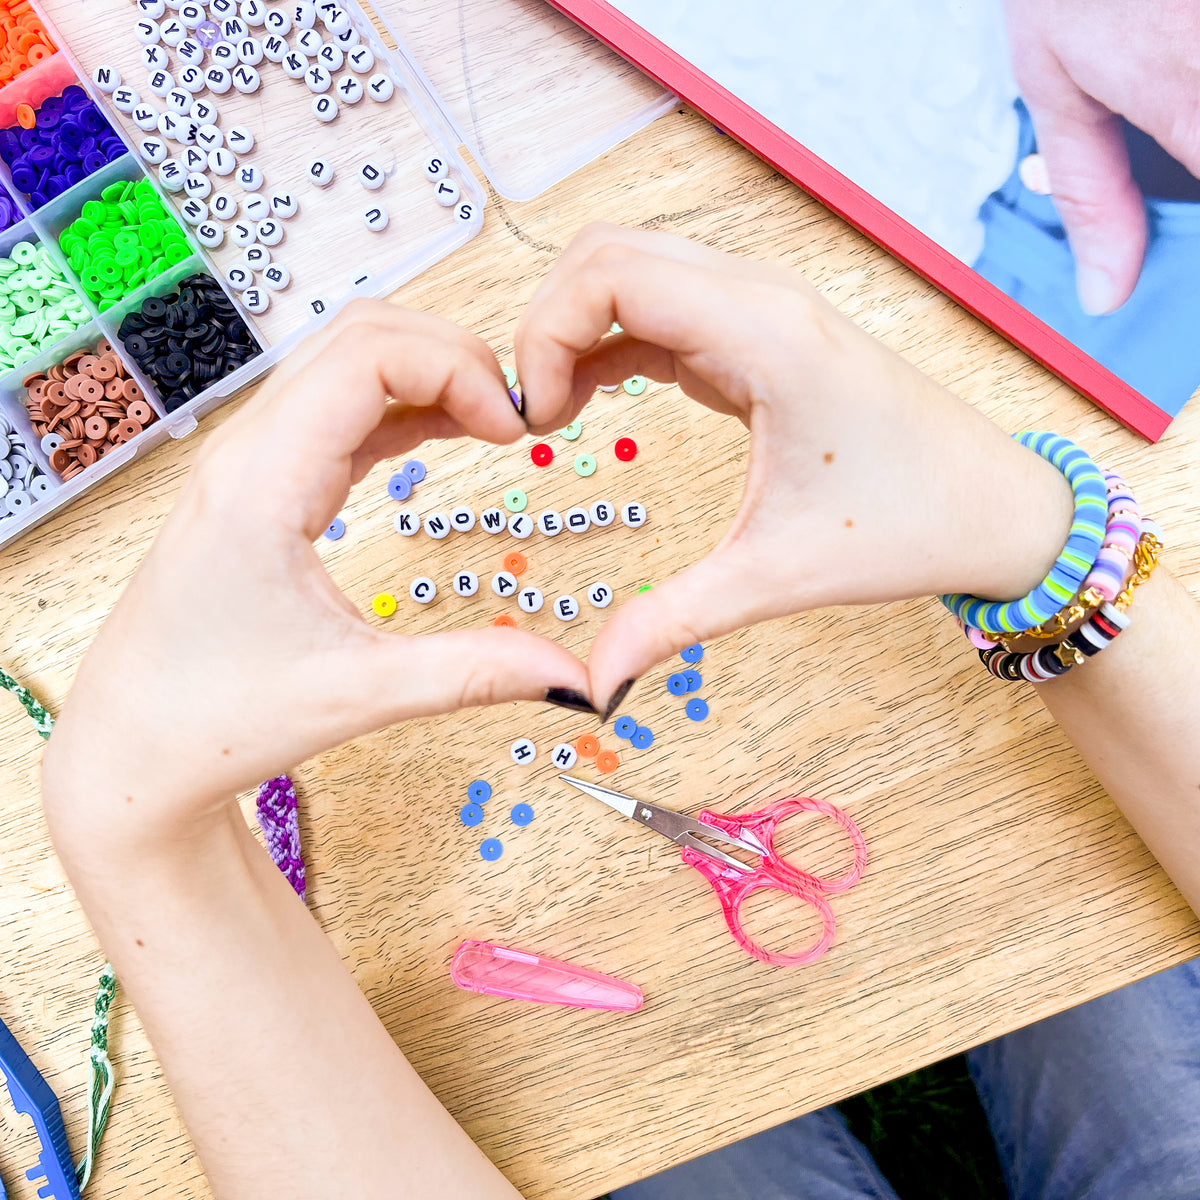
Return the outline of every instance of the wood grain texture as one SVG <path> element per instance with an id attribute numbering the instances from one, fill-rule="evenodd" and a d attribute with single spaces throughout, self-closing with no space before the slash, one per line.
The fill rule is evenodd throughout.
<path id="1" fill-rule="evenodd" d="M 863 883 L 834 901 L 839 941 L 816 966 L 792 971 L 763 967 L 732 944 L 703 880 L 681 866 L 666 843 L 555 783 L 545 751 L 590 726 L 555 709 L 517 704 L 383 730 L 296 767 L 313 909 L 396 1039 L 443 1101 L 528 1197 L 581 1200 L 1197 955 L 1200 926 L 1028 690 L 997 686 L 933 600 L 876 609 L 818 612 L 745 631 L 709 645 L 701 667 L 713 716 L 694 726 L 664 689 L 668 663 L 650 672 L 622 706 L 656 731 L 651 751 L 626 751 L 615 784 L 692 812 L 707 804 L 736 808 L 800 790 L 838 802 L 862 824 L 873 858 Z M 1167 561 L 1195 592 L 1200 581 L 1199 404 L 1194 402 L 1155 448 L 1130 434 L 696 116 L 670 115 L 536 201 L 518 206 L 492 198 L 482 236 L 399 293 L 398 300 L 452 317 L 487 339 L 506 363 L 520 306 L 570 237 L 590 218 L 673 231 L 722 248 L 801 267 L 840 309 L 1005 426 L 1047 426 L 1077 439 L 1126 476 L 1171 537 Z M 539 475 L 528 463 L 528 445 L 428 447 L 429 478 L 414 495 L 419 510 L 494 503 L 507 485 L 525 484 L 535 511 L 602 497 L 644 500 L 650 524 L 525 542 L 530 580 L 552 595 L 605 578 L 623 595 L 692 561 L 716 540 L 738 503 L 746 443 L 738 428 L 686 403 L 674 388 L 653 387 L 640 399 L 601 397 L 584 413 L 584 434 Z M 36 801 L 40 742 L 14 702 L 0 702 L 0 904 L 5 952 L 0 1008 L 62 1096 L 74 1145 L 81 1145 L 86 1028 L 100 953 L 50 851 Z M 57 709 L 82 653 L 148 545 L 204 435 L 160 449 L 0 556 L 5 664 Z M 90 1197 L 209 1196 L 136 1019 L 123 1001 L 115 1009 L 116 1106 Z M 345 539 L 320 547 L 333 575 L 359 606 L 423 573 L 446 585 L 457 566 L 490 575 L 512 543 L 477 532 L 439 542 L 395 535 L 381 468 L 351 495 Z M 448 982 L 448 957 L 463 937 L 480 937 L 563 957 L 637 981 L 647 996 L 637 1016 L 547 1009 L 457 992 Z M 418 630 L 485 622 L 506 607 L 489 593 L 466 603 L 443 589 L 435 606 L 419 611 L 404 596 L 392 626 Z M 579 621 L 561 627 L 548 612 L 520 620 L 582 652 L 600 622 L 587 604 Z M 469 781 L 481 775 L 495 786 L 482 828 L 467 830 L 456 818 Z M 511 764 L 506 747 L 525 734 L 543 751 L 532 769 Z M 617 464 L 611 442 L 628 432 L 642 449 L 634 464 Z M 595 451 L 601 469 L 583 481 L 569 467 L 574 452 Z M 476 851 L 482 835 L 504 840 L 504 858 L 485 865 Z M 517 830 L 506 812 L 520 798 L 536 809 L 534 824 Z M 5 1128 L 0 1161 L 7 1183 L 15 1160 Z"/>

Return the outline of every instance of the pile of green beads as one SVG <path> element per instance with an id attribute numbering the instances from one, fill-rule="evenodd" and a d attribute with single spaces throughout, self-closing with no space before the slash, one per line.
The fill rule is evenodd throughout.
<path id="1" fill-rule="evenodd" d="M 7 258 L 0 258 L 0 369 L 12 369 L 37 356 L 40 352 L 89 321 L 90 315 L 83 301 L 43 246 L 22 240 L 13 246 Z"/>
<path id="2" fill-rule="evenodd" d="M 88 296 L 104 311 L 144 283 L 189 257 L 193 252 L 180 225 L 171 217 L 150 182 L 144 179 L 136 182 L 117 181 L 102 190 L 101 199 L 85 201 L 79 217 L 61 232 L 59 245 Z"/>

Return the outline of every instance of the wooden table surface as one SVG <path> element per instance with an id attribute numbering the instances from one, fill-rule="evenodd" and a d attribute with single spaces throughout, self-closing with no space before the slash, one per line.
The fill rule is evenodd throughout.
<path id="1" fill-rule="evenodd" d="M 388 1028 L 441 1099 L 528 1197 L 583 1199 L 842 1097 L 1197 955 L 1200 926 L 1029 691 L 995 683 L 933 600 L 881 609 L 814 612 L 710 643 L 701 668 L 712 717 L 694 725 L 663 686 L 670 664 L 651 670 L 622 707 L 656 732 L 652 750 L 624 750 L 615 785 L 692 812 L 709 803 L 739 808 L 798 790 L 835 801 L 861 822 L 873 855 L 865 881 L 835 902 L 839 941 L 816 966 L 784 971 L 750 960 L 729 939 L 707 886 L 662 841 L 556 783 L 546 751 L 590 727 L 557 709 L 525 704 L 410 724 L 361 739 L 296 767 L 313 913 L 345 957 Z M 1194 402 L 1157 447 L 1129 433 L 699 118 L 679 110 L 536 200 L 519 206 L 492 198 L 482 236 L 402 290 L 396 299 L 461 321 L 508 361 L 520 306 L 577 228 L 596 218 L 675 233 L 803 269 L 840 309 L 1005 426 L 1046 426 L 1077 439 L 1127 477 L 1170 536 L 1166 562 L 1195 589 L 1200 585 L 1200 403 Z M 507 485 L 526 485 L 535 510 L 603 498 L 646 502 L 649 525 L 527 541 L 531 580 L 551 595 L 607 579 L 623 597 L 702 555 L 735 510 L 747 446 L 738 426 L 689 406 L 674 388 L 653 386 L 641 399 L 598 397 L 575 444 L 554 437 L 555 465 L 538 474 L 524 446 L 427 448 L 419 510 L 494 503 Z M 49 848 L 37 801 L 40 741 L 14 701 L 0 701 L 0 911 L 5 959 L 0 1009 L 61 1096 L 74 1147 L 83 1142 L 86 1033 L 101 955 Z M 230 405 L 189 439 L 162 448 L 0 555 L 0 661 L 57 710 L 84 651 L 159 527 L 202 440 L 236 405 Z M 504 605 L 489 593 L 467 603 L 447 593 L 422 611 L 406 599 L 408 579 L 425 573 L 445 584 L 458 566 L 490 574 L 511 543 L 478 533 L 434 541 L 395 535 L 381 468 L 352 493 L 345 539 L 320 546 L 335 578 L 364 610 L 378 590 L 405 593 L 392 627 L 428 630 L 489 621 Z M 209 1196 L 134 1013 L 116 1005 L 112 1043 L 120 1084 L 90 1197 Z M 575 960 L 638 982 L 647 1002 L 636 1016 L 547 1008 L 456 992 L 447 975 L 452 949 L 473 936 Z M 521 621 L 582 653 L 602 619 L 589 606 L 565 627 L 546 611 Z M 496 788 L 480 829 L 458 822 L 468 780 L 483 776 Z M 31 1157 L 10 1121 L 0 1132 L 0 1170 L 10 1187 Z M 542 750 L 534 767 L 513 766 L 506 748 L 524 734 Z M 583 481 L 569 467 L 578 450 L 596 452 L 600 471 Z M 639 441 L 635 463 L 618 464 L 610 447 L 624 433 Z M 506 815 L 518 798 L 535 808 L 535 822 L 518 830 Z M 477 853 L 481 836 L 501 837 L 505 855 L 489 865 Z M 835 844 L 813 841 L 809 861 L 834 865 Z"/>

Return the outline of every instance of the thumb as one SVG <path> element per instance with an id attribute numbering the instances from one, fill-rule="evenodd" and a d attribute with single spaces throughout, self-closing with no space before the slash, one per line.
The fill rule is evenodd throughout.
<path id="1" fill-rule="evenodd" d="M 379 726 L 410 718 L 517 700 L 545 700 L 550 689 L 566 689 L 581 696 L 579 706 L 586 710 L 589 680 L 585 665 L 565 648 L 545 638 L 508 626 L 416 636 L 379 633 L 376 640 L 358 654 L 357 677 L 374 699 L 373 716 Z"/>
<path id="2" fill-rule="evenodd" d="M 1075 94 L 1064 96 L 1061 104 L 1051 107 L 1029 105 L 1038 136 L 1038 148 L 1046 163 L 1052 196 L 1067 233 L 1076 264 L 1076 284 L 1080 305 L 1089 316 L 1111 313 L 1128 299 L 1138 280 L 1147 244 L 1147 223 L 1144 200 L 1131 175 L 1129 158 L 1117 115 L 1071 86 Z"/>
<path id="3" fill-rule="evenodd" d="M 720 546 L 693 566 L 627 601 L 606 623 L 593 642 L 588 659 L 591 693 L 603 720 L 607 721 L 634 681 L 652 666 L 687 646 L 780 614 L 766 603 L 760 581 L 736 546 Z"/>

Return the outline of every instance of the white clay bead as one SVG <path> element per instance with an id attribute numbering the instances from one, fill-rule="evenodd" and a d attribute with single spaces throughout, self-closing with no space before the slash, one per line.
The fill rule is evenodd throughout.
<path id="1" fill-rule="evenodd" d="M 540 532 L 547 536 L 555 536 L 563 530 L 563 523 L 561 514 L 554 510 L 545 510 L 537 516 L 537 526 Z"/>
<path id="2" fill-rule="evenodd" d="M 273 291 L 283 291 L 290 285 L 290 271 L 284 264 L 273 262 L 263 270 L 263 280 L 266 287 Z"/>
<path id="3" fill-rule="evenodd" d="M 498 597 L 507 598 L 513 595 L 518 586 L 516 577 L 507 571 L 501 571 L 492 576 L 491 583 L 491 589 Z"/>
<path id="4" fill-rule="evenodd" d="M 608 608 L 613 598 L 613 590 L 604 583 L 598 582 L 590 586 L 587 593 L 587 599 L 592 606 L 599 609 Z"/>
<path id="5" fill-rule="evenodd" d="M 435 597 L 437 590 L 435 582 L 427 577 L 418 577 L 409 584 L 409 595 L 415 601 L 422 604 L 430 603 Z"/>
<path id="6" fill-rule="evenodd" d="M 358 178 L 363 187 L 369 190 L 377 190 L 382 187 L 386 179 L 383 169 L 371 160 L 363 163 L 359 169 Z"/>
<path id="7" fill-rule="evenodd" d="M 254 66 L 242 63 L 234 67 L 230 74 L 234 87 L 242 94 L 253 94 L 259 89 L 261 82 L 260 74 Z"/>
<path id="8" fill-rule="evenodd" d="M 586 509 L 582 507 L 574 507 L 565 514 L 565 522 L 567 530 L 577 533 L 584 532 L 589 528 L 591 523 L 589 515 Z"/>
<path id="9" fill-rule="evenodd" d="M 449 168 L 445 159 L 440 156 L 432 156 L 424 165 L 424 176 L 431 182 L 436 183 L 447 177 Z"/>
<path id="10" fill-rule="evenodd" d="M 568 743 L 563 742 L 556 745 L 551 752 L 551 759 L 555 766 L 562 770 L 569 770 L 577 763 L 578 754 L 574 747 Z"/>
<path id="11" fill-rule="evenodd" d="M 421 527 L 421 516 L 413 509 L 400 509 L 396 514 L 393 521 L 394 527 L 397 532 L 405 536 L 413 536 Z"/>
<path id="12" fill-rule="evenodd" d="M 620 513 L 623 523 L 630 528 L 637 528 L 645 524 L 647 515 L 644 505 L 638 502 L 628 502 L 621 507 Z"/>
<path id="13" fill-rule="evenodd" d="M 327 123 L 336 119 L 339 110 L 336 101 L 329 95 L 319 95 L 314 97 L 310 106 L 313 114 L 320 122 Z"/>
<path id="14" fill-rule="evenodd" d="M 609 501 L 601 501 L 594 502 L 590 509 L 590 516 L 592 523 L 601 528 L 606 527 L 612 524 L 616 515 L 615 506 Z"/>
<path id="15" fill-rule="evenodd" d="M 477 594 L 479 585 L 478 576 L 473 572 L 465 570 L 455 573 L 452 587 L 456 594 L 462 597 L 471 597 Z"/>
<path id="16" fill-rule="evenodd" d="M 255 236 L 254 226 L 247 222 L 241 221 L 233 224 L 229 231 L 229 236 L 234 243 L 241 246 L 249 246 L 254 242 Z"/>
<path id="17" fill-rule="evenodd" d="M 508 531 L 514 538 L 525 539 L 531 536 L 534 526 L 532 519 L 526 513 L 514 513 L 508 517 Z"/>
<path id="18" fill-rule="evenodd" d="M 454 180 L 447 178 L 440 181 L 435 185 L 434 194 L 438 203 L 444 207 L 452 207 L 457 204 L 460 196 L 460 187 Z"/>
<path id="19" fill-rule="evenodd" d="M 259 315 L 266 312 L 270 305 L 270 296 L 268 291 L 264 288 L 253 286 L 243 292 L 241 297 L 244 307 L 252 314 Z"/>
<path id="20" fill-rule="evenodd" d="M 225 278 L 229 286 L 236 291 L 243 291 L 253 284 L 253 274 L 246 267 L 235 265 L 227 269 Z"/>
<path id="21" fill-rule="evenodd" d="M 522 611 L 532 614 L 538 612 L 543 607 L 544 599 L 543 593 L 535 587 L 527 587 L 520 589 L 518 595 L 518 604 Z"/>
<path id="22" fill-rule="evenodd" d="M 263 184 L 263 174 L 257 167 L 251 164 L 244 164 L 236 170 L 236 182 L 247 192 L 258 192 Z"/>
<path id="23" fill-rule="evenodd" d="M 265 246 L 277 246 L 284 238 L 284 229 L 281 223 L 273 219 L 268 219 L 259 222 L 256 227 L 256 239 Z"/>
<path id="24" fill-rule="evenodd" d="M 345 74 L 336 83 L 334 91 L 339 102 L 345 104 L 353 106 L 361 101 L 365 93 L 362 83 L 355 75 Z"/>
<path id="25" fill-rule="evenodd" d="M 243 261 L 246 266 L 253 271 L 262 271 L 271 263 L 271 256 L 268 248 L 258 243 L 247 245 L 243 252 Z"/>
<path id="26" fill-rule="evenodd" d="M 207 205 L 203 199 L 189 197 L 180 207 L 180 212 L 186 222 L 195 227 L 208 219 L 209 214 Z"/>
<path id="27" fill-rule="evenodd" d="M 92 76 L 93 81 L 98 90 L 105 94 L 111 94 L 122 82 L 121 74 L 116 68 L 102 64 L 95 69 Z"/>
<path id="28" fill-rule="evenodd" d="M 323 188 L 329 186 L 334 180 L 334 170 L 332 165 L 329 161 L 321 159 L 315 159 L 309 166 L 307 174 L 309 181 L 316 186 Z"/>
<path id="29" fill-rule="evenodd" d="M 427 535 L 438 540 L 445 538 L 450 533 L 450 525 L 447 516 L 440 512 L 434 512 L 425 518 L 424 529 Z"/>
<path id="30" fill-rule="evenodd" d="M 132 110 L 131 117 L 134 124 L 144 132 L 150 132 L 156 130 L 160 114 L 153 106 L 146 104 L 140 104 Z"/>
<path id="31" fill-rule="evenodd" d="M 346 56 L 349 67 L 356 73 L 365 74 L 371 71 L 376 63 L 373 53 L 367 45 L 356 45 Z"/>
<path id="32" fill-rule="evenodd" d="M 211 221 L 205 221 L 196 226 L 195 231 L 196 238 L 206 249 L 216 249 L 222 244 L 224 237 L 223 227 Z"/>
<path id="33" fill-rule="evenodd" d="M 484 510 L 480 515 L 480 528 L 486 532 L 496 534 L 503 532 L 506 526 L 505 515 L 502 510 L 492 507 Z"/>
<path id="34" fill-rule="evenodd" d="M 183 190 L 186 175 L 177 159 L 169 159 L 158 166 L 158 177 L 160 185 L 166 191 L 170 193 L 178 193 Z"/>
<path id="35" fill-rule="evenodd" d="M 237 154 L 245 154 L 252 150 L 255 144 L 253 135 L 250 130 L 243 126 L 233 125 L 226 132 L 226 144 L 231 151 Z M 194 107 L 192 116 L 196 117 L 196 111 Z"/>
<path id="36" fill-rule="evenodd" d="M 389 218 L 386 210 L 381 206 L 376 206 L 364 211 L 363 216 L 364 223 L 368 229 L 374 232 L 381 232 L 387 227 Z"/>
<path id="37" fill-rule="evenodd" d="M 535 744 L 529 738 L 520 738 L 512 743 L 510 747 L 510 756 L 513 762 L 519 765 L 526 765 L 534 761 L 537 753 Z"/>
<path id="38" fill-rule="evenodd" d="M 572 595 L 561 595 L 554 601 L 553 608 L 556 617 L 565 622 L 575 619 L 579 613 L 579 604 Z"/>
<path id="39" fill-rule="evenodd" d="M 190 196 L 202 200 L 207 199 L 211 192 L 211 182 L 205 174 L 190 174 L 185 178 L 184 190 Z"/>
<path id="40" fill-rule="evenodd" d="M 268 219 L 271 215 L 270 206 L 265 197 L 258 193 L 254 193 L 245 197 L 242 205 L 244 214 L 249 218 L 256 222 Z"/>
<path id="41" fill-rule="evenodd" d="M 369 78 L 366 89 L 371 99 L 381 103 L 390 100 L 394 93 L 395 86 L 390 76 L 384 73 L 376 73 Z"/>
<path id="42" fill-rule="evenodd" d="M 459 506 L 451 510 L 450 520 L 453 527 L 457 532 L 468 532 L 474 527 L 476 518 L 474 510 L 467 506 Z"/>
<path id="43" fill-rule="evenodd" d="M 288 192 L 272 193 L 270 200 L 271 212 L 277 217 L 286 220 L 296 216 L 299 206 L 297 197 L 292 193 Z"/>

